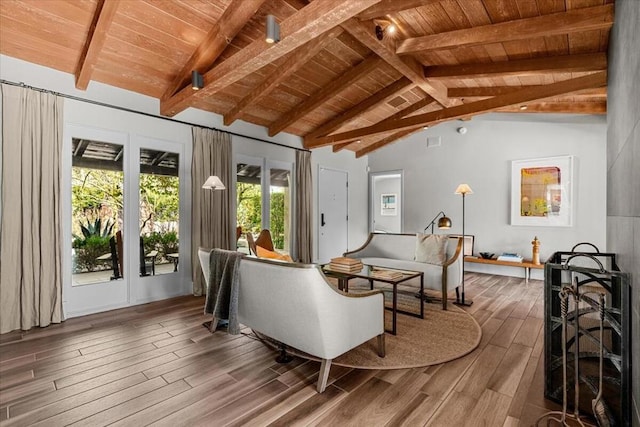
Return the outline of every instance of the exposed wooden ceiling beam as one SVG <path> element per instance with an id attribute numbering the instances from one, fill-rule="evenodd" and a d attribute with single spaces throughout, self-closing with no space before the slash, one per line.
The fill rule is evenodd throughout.
<path id="1" fill-rule="evenodd" d="M 525 87 L 533 88 L 534 87 L 542 87 L 542 85 L 533 86 L 506 86 L 484 87 L 454 88 L 448 88 L 448 96 L 454 98 L 492 97 L 509 93 L 519 90 Z M 600 88 L 587 89 L 575 92 L 574 94 L 583 97 L 600 97 L 607 96 L 607 87 L 602 87 Z"/>
<path id="2" fill-rule="evenodd" d="M 324 33 L 348 20 L 367 8 L 377 4 L 380 0 L 335 0 L 331 1 L 316 1 L 306 6 L 280 23 L 281 33 L 281 41 L 274 44 L 268 44 L 262 39 L 256 40 L 220 64 L 204 74 L 204 88 L 195 92 L 189 87 L 184 88 L 170 98 L 161 101 L 161 114 L 172 116 L 185 109 L 196 99 L 209 97 L 224 88 L 242 79 L 266 65 L 278 59 Z"/>
<path id="3" fill-rule="evenodd" d="M 606 114 L 607 110 L 607 105 L 606 101 L 578 102 L 574 101 L 570 102 L 562 101 L 555 101 L 551 102 L 527 103 L 524 110 L 518 106 L 514 106 L 502 108 L 496 111 L 505 112 L 532 113 L 555 113 L 578 114 Z"/>
<path id="4" fill-rule="evenodd" d="M 427 97 L 407 107 L 384 120 L 392 121 L 398 120 L 410 115 L 435 102 L 431 97 L 427 96 Z M 372 145 L 380 144 L 384 145 L 411 133 L 421 129 L 417 129 L 413 129 L 401 131 L 390 135 L 388 135 L 380 140 L 361 149 L 356 152 L 364 150 Z M 352 142 L 348 142 L 340 145 L 340 148 L 336 150 L 334 145 L 334 152 L 339 151 L 349 145 Z M 370 151 L 364 151 L 365 154 Z"/>
<path id="5" fill-rule="evenodd" d="M 269 126 L 269 136 L 273 136 L 282 131 L 344 90 L 369 73 L 379 68 L 383 61 L 375 55 L 371 55 L 355 66 L 336 78 L 326 85 L 322 87 L 301 103 L 283 115 L 277 120 Z"/>
<path id="6" fill-rule="evenodd" d="M 119 4 L 120 0 L 99 0 L 97 4 L 92 23 L 91 24 L 88 35 L 77 65 L 75 75 L 75 84 L 77 89 L 86 90 L 90 80 L 93 68 L 97 61 L 107 36 L 107 32 L 112 22 Z"/>
<path id="7" fill-rule="evenodd" d="M 270 93 L 292 74 L 309 61 L 323 49 L 334 39 L 340 35 L 343 31 L 341 27 L 336 27 L 317 38 L 307 43 L 289 54 L 288 58 L 247 95 L 232 109 L 224 115 L 224 124 L 227 126 L 234 122 L 248 106 L 256 103 Z"/>
<path id="8" fill-rule="evenodd" d="M 425 107 L 435 102 L 435 100 L 429 96 L 425 94 L 425 98 L 397 112 L 383 121 L 386 122 L 391 122 L 400 119 L 420 110 Z M 305 148 L 317 148 L 322 146 L 331 145 L 331 142 L 321 140 L 317 138 L 315 139 L 307 141 L 305 139 Z M 350 141 L 343 144 L 339 144 L 339 147 L 336 149 L 334 145 L 334 152 L 339 151 L 344 148 L 348 145 L 354 141 Z"/>
<path id="9" fill-rule="evenodd" d="M 436 101 L 428 95 L 425 98 L 399 111 L 386 119 L 385 120 L 391 121 L 400 119 L 410 115 L 424 108 L 429 105 L 433 104 Z"/>
<path id="10" fill-rule="evenodd" d="M 400 57 L 395 52 L 395 46 L 392 41 L 386 40 L 381 41 L 376 38 L 373 24 L 369 22 L 366 24 L 361 22 L 357 19 L 351 19 L 343 24 L 343 28 L 360 42 L 373 51 L 386 62 L 432 97 L 442 105 L 447 106 L 456 105 L 458 101 L 447 98 L 446 93 L 446 87 L 440 81 L 430 81 L 424 77 L 423 66 L 416 60 L 412 57 Z"/>
<path id="11" fill-rule="evenodd" d="M 345 148 L 354 143 L 354 141 L 348 141 L 350 142 L 342 143 L 333 144 L 332 149 L 333 153 L 338 152 Z"/>
<path id="12" fill-rule="evenodd" d="M 519 106 L 502 108 L 495 111 L 502 112 L 537 113 L 567 113 L 596 114 L 606 114 L 606 102 L 583 102 L 579 103 L 571 102 L 542 102 L 534 104 L 527 104 L 527 110 L 521 110 Z M 357 159 L 376 150 L 399 140 L 413 133 L 420 131 L 420 128 L 401 131 L 387 136 L 358 150 L 354 151 Z M 340 146 L 344 147 L 352 143 L 348 142 L 334 145 L 334 152 L 340 150 L 336 150 L 336 146 Z"/>
<path id="13" fill-rule="evenodd" d="M 415 8 L 431 4 L 438 3 L 443 0 L 382 0 L 380 3 L 366 10 L 358 15 L 358 18 L 362 20 L 368 20 L 386 15 L 392 13 L 396 13 L 401 11 Z"/>
<path id="14" fill-rule="evenodd" d="M 391 99 L 397 96 L 402 92 L 408 89 L 408 87 L 414 85 L 407 77 L 403 77 L 392 84 L 386 87 L 344 112 L 335 117 L 319 127 L 305 136 L 305 144 L 310 141 L 319 136 L 323 136 L 338 128 L 344 124 L 352 120 L 379 105 L 387 102 Z"/>
<path id="15" fill-rule="evenodd" d="M 613 17 L 614 13 L 613 4 L 587 8 L 574 9 L 564 12 L 510 21 L 435 34 L 403 40 L 399 43 L 396 53 L 404 54 L 462 47 L 468 47 L 492 43 L 497 43 L 566 34 L 585 31 L 607 29 L 613 25 Z"/>
<path id="16" fill-rule="evenodd" d="M 177 91 L 182 88 L 189 79 L 192 71 L 196 70 L 201 73 L 206 72 L 237 34 L 254 15 L 265 0 L 232 0 L 226 8 L 220 18 L 212 27 L 197 48 L 172 81 L 163 94 L 162 99 L 166 99 L 170 97 Z"/>
<path id="17" fill-rule="evenodd" d="M 400 131 L 387 136 L 380 140 L 366 146 L 361 149 L 355 151 L 356 159 L 385 146 L 397 141 L 402 138 L 421 130 L 421 127 L 416 129 L 412 129 Z"/>
<path id="18" fill-rule="evenodd" d="M 516 92 L 444 109 L 426 113 L 398 120 L 385 120 L 377 124 L 363 128 L 318 138 L 316 140 L 319 144 L 351 141 L 378 134 L 385 133 L 392 130 L 403 130 L 416 129 L 423 126 L 483 113 L 511 106 L 525 104 L 529 102 L 552 97 L 588 88 L 600 87 L 606 85 L 606 71 L 592 74 L 547 85 L 540 88 L 525 88 Z"/>
<path id="19" fill-rule="evenodd" d="M 475 78 L 516 75 L 520 76 L 527 75 L 536 75 L 557 72 L 585 72 L 606 70 L 607 66 L 606 54 L 602 53 L 593 54 L 571 55 L 507 61 L 492 63 L 458 65 L 448 66 L 435 66 L 425 67 L 424 72 L 428 79 L 455 78 Z"/>

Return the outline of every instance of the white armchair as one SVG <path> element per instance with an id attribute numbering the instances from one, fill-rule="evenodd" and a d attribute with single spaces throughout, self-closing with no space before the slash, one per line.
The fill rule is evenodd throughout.
<path id="1" fill-rule="evenodd" d="M 319 267 L 312 264 L 302 264 L 246 257 L 241 261 L 238 306 L 238 316 L 241 323 L 267 336 L 322 360 L 317 389 L 321 394 L 326 387 L 332 359 L 377 336 L 378 340 L 378 355 L 383 358 L 385 352 L 384 331 L 384 296 L 379 290 L 361 294 L 349 294 L 339 291 L 330 285 Z M 209 279 L 209 251 L 201 248 L 198 253 L 205 279 Z"/>

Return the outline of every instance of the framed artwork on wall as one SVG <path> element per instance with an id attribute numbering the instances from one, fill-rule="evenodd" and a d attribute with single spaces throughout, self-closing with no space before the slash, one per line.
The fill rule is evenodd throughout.
<path id="1" fill-rule="evenodd" d="M 534 226 L 548 226 L 567 227 L 572 225 L 573 171 L 574 156 L 562 156 L 536 159 L 512 161 L 511 182 L 511 225 Z"/>
<path id="2" fill-rule="evenodd" d="M 397 216 L 397 194 L 393 193 L 387 193 L 385 194 L 381 194 L 381 216 Z"/>

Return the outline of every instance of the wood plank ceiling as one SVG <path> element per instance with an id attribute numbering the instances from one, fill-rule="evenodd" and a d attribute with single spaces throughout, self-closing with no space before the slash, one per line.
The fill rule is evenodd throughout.
<path id="1" fill-rule="evenodd" d="M 530 114 L 539 112 L 605 114 L 608 34 L 613 23 L 614 0 L 314 0 L 4 0 L 0 1 L 0 53 L 73 74 L 80 90 L 97 81 L 160 99 L 160 112 L 170 117 L 190 107 L 222 114 L 226 125 L 239 119 L 267 127 L 271 136 L 284 131 L 304 137 L 304 145 L 309 148 L 332 145 L 334 151 L 348 149 L 362 156 L 427 126 L 494 111 Z M 281 41 L 272 45 L 265 42 L 265 21 L 268 14 L 274 15 L 281 28 Z M 204 75 L 204 88 L 196 92 L 190 87 L 192 69 Z M 376 24 L 385 31 L 382 41 L 376 37 Z M 392 35 L 387 27 L 392 23 L 397 30 Z"/>

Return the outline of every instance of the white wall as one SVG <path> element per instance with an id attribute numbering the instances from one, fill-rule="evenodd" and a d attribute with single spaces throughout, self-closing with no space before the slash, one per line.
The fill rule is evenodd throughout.
<path id="1" fill-rule="evenodd" d="M 462 233 L 462 199 L 453 193 L 458 184 L 467 182 L 475 193 L 466 197 L 465 234 L 475 235 L 475 252 L 484 251 L 499 253 L 505 251 L 518 252 L 527 258 L 531 257 L 531 242 L 536 235 L 541 242 L 540 255 L 543 260 L 558 250 L 570 250 L 575 243 L 586 241 L 591 242 L 603 249 L 606 241 L 606 122 L 600 117 L 556 118 L 554 123 L 550 116 L 487 115 L 468 121 L 456 121 L 441 124 L 370 154 L 369 163 L 372 172 L 393 169 L 404 169 L 404 215 L 405 233 L 421 231 L 441 209 L 453 220 L 452 234 Z M 573 203 L 575 216 L 572 227 L 550 227 L 510 226 L 511 160 L 575 155 L 574 178 L 576 184 Z M 468 270 L 523 276 L 522 269 L 467 264 Z M 442 146 L 427 148 L 426 136 L 442 136 Z M 462 125 L 469 131 L 463 135 L 455 131 Z M 542 278 L 542 269 L 533 273 L 535 278 Z"/>

